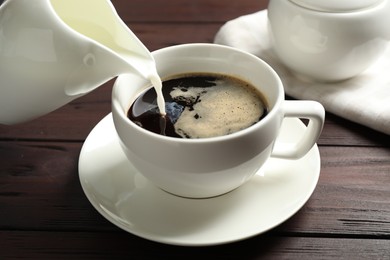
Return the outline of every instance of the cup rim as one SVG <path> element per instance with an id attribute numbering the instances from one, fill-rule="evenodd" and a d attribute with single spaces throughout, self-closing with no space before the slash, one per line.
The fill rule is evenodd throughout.
<path id="1" fill-rule="evenodd" d="M 270 65 L 260 58 L 248 52 L 232 47 L 223 45 L 208 43 L 186 43 L 188 44 L 183 44 L 166 47 L 152 52 L 152 56 L 166 52 L 169 52 L 173 50 L 184 49 L 190 50 L 192 48 L 209 48 L 224 49 L 235 52 L 248 57 L 248 58 L 256 61 L 269 71 L 277 82 L 277 86 L 279 93 L 273 106 L 264 118 L 250 126 L 236 132 L 226 135 L 201 138 L 182 138 L 167 136 L 152 132 L 137 125 L 126 116 L 126 112 L 123 112 L 119 101 L 115 102 L 116 89 L 119 88 L 119 82 L 123 75 L 119 75 L 114 84 L 112 99 L 112 112 L 118 114 L 121 119 L 129 126 L 139 133 L 141 133 L 153 139 L 164 141 L 180 143 L 198 143 L 196 144 L 207 143 L 222 142 L 228 140 L 233 140 L 249 134 L 255 131 L 256 129 L 261 128 L 269 121 L 278 114 L 277 108 L 281 106 L 281 104 L 284 99 L 284 88 L 280 77 Z"/>

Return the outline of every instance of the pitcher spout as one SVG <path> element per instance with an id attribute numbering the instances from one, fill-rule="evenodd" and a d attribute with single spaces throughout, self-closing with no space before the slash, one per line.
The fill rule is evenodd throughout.
<path id="1" fill-rule="evenodd" d="M 61 0 L 50 0 L 52 6 L 55 13 L 68 28 L 78 33 L 80 37 L 93 42 L 93 49 L 87 52 L 83 53 L 83 62 L 75 73 L 69 77 L 69 83 L 66 90 L 67 94 L 72 95 L 77 95 L 86 93 L 101 84 L 118 75 L 125 73 L 135 73 L 147 78 L 152 74 L 155 74 L 155 63 L 153 58 L 149 51 L 144 45 L 122 20 L 109 0 L 69 0 L 65 1 Z M 91 10 L 90 6 L 94 6 L 93 11 L 85 12 L 85 10 Z M 86 81 L 83 85 L 83 75 Z M 77 91 L 77 86 L 82 87 Z M 92 78 L 87 80 L 87 76 Z"/>

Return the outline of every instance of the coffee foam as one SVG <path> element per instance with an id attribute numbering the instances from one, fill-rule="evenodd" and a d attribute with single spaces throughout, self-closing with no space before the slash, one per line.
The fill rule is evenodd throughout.
<path id="1" fill-rule="evenodd" d="M 243 82 L 229 78 L 224 78 L 213 83 L 217 84 L 211 88 L 205 87 L 187 87 L 184 91 L 179 87 L 175 88 L 170 94 L 173 99 L 188 100 L 193 106 L 185 108 L 177 121 L 174 125 L 176 133 L 185 138 L 203 138 L 227 135 L 246 128 L 259 121 L 259 120 L 265 112 L 265 105 L 257 92 L 253 87 L 244 85 Z"/>

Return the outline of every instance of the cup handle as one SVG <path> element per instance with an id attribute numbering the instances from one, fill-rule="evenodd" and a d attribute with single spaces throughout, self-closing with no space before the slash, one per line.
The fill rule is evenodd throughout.
<path id="1" fill-rule="evenodd" d="M 297 142 L 293 143 L 287 143 L 279 141 L 276 141 L 271 156 L 273 157 L 285 159 L 298 159 L 300 158 L 309 152 L 316 142 L 321 134 L 325 118 L 325 110 L 323 106 L 319 103 L 315 101 L 284 101 L 282 108 L 284 113 L 284 117 L 292 117 L 309 119 L 309 122 L 303 135 Z"/>

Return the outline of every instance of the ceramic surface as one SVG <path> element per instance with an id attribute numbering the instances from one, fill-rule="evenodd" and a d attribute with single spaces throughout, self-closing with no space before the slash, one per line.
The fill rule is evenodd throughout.
<path id="1" fill-rule="evenodd" d="M 358 10 L 367 9 L 379 4 L 385 0 L 342 0 L 344 1 L 336 0 L 289 0 L 292 2 L 303 7 L 313 10 L 327 12 L 349 12 Z"/>
<path id="2" fill-rule="evenodd" d="M 271 229 L 288 219 L 304 205 L 316 187 L 320 171 L 320 156 L 316 144 L 307 155 L 298 160 L 285 160 L 272 158 L 267 163 L 262 171 L 258 171 L 254 177 L 249 182 L 237 189 L 225 195 L 208 199 L 188 199 L 175 196 L 161 190 L 147 180 L 129 163 L 120 146 L 110 113 L 91 132 L 83 145 L 79 160 L 79 175 L 82 187 L 88 199 L 100 214 L 117 226 L 126 231 L 143 238 L 158 242 L 176 245 L 197 246 L 222 244 L 237 241 L 258 235 Z M 297 119 L 285 119 L 281 131 L 280 140 L 285 141 L 293 140 L 304 133 L 305 126 Z"/>
<path id="3" fill-rule="evenodd" d="M 278 57 L 284 64 L 301 77 L 321 81 L 337 81 L 350 78 L 362 72 L 378 59 L 385 50 L 390 39 L 390 32 L 389 28 L 390 20 L 390 1 L 339 1 L 338 5 L 333 6 L 327 1 L 287 1 L 271 0 L 268 7 L 269 29 L 273 47 Z"/>

